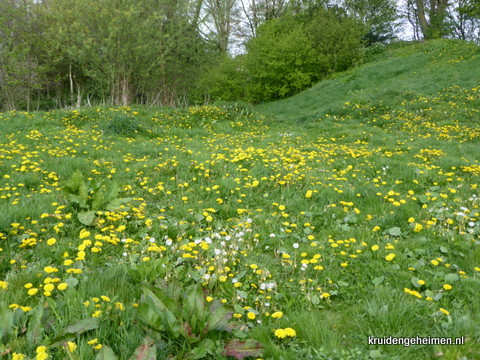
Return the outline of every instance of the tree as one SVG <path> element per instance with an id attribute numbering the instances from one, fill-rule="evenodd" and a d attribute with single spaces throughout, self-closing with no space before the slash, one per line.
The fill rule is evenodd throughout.
<path id="1" fill-rule="evenodd" d="M 398 26 L 397 21 L 399 17 L 396 6 L 395 0 L 344 0 L 342 6 L 345 10 L 360 22 L 365 25 L 366 29 L 365 42 L 369 45 L 380 42 L 384 42 L 394 38 Z"/>
<path id="2" fill-rule="evenodd" d="M 246 25 L 246 29 L 244 29 L 244 36 L 248 39 L 256 37 L 258 28 L 264 21 L 282 17 L 287 11 L 288 7 L 293 0 L 289 2 L 286 0 L 240 0 L 241 5 Z"/>
<path id="3" fill-rule="evenodd" d="M 247 86 L 248 100 L 255 102 L 267 101 L 290 96 L 310 86 L 319 79 L 318 65 L 318 59 L 311 42 L 306 33 L 304 24 L 293 17 L 284 17 L 267 21 L 258 28 L 257 37 L 252 39 L 247 45 L 246 65 L 249 82 Z"/>
<path id="4" fill-rule="evenodd" d="M 419 23 L 424 39 L 430 39 L 439 38 L 445 36 L 448 32 L 446 24 L 448 0 L 416 0 L 415 3 Z"/>
<path id="5" fill-rule="evenodd" d="M 34 2 L 29 0 L 16 1 L 12 0 L 5 0 L 0 3 L 0 103 L 4 103 L 7 110 L 13 110 L 20 105 L 28 110 L 31 108 L 31 99 L 43 85 L 45 68 L 42 64 L 41 59 L 42 48 L 43 44 L 41 24 L 36 13 L 36 6 Z"/>
<path id="6" fill-rule="evenodd" d="M 343 71 L 351 67 L 356 64 L 360 57 L 360 49 L 363 47 L 366 30 L 365 26 L 353 17 L 349 15 L 344 9 L 338 7 L 334 7 L 327 10 L 323 9 L 319 9 L 308 22 L 307 31 L 322 66 L 319 70 L 322 77 L 337 72 Z"/>
<path id="7" fill-rule="evenodd" d="M 248 80 L 246 85 L 247 93 L 247 99 L 254 102 L 267 101 L 290 96 L 309 87 L 321 79 L 335 72 L 345 70 L 355 64 L 358 59 L 365 28 L 354 19 L 348 16 L 346 12 L 338 8 L 325 9 L 321 8 L 311 15 L 285 15 L 280 18 L 268 20 L 258 28 L 257 37 L 250 40 L 247 44 L 247 53 L 245 57 L 245 67 Z"/>
<path id="8" fill-rule="evenodd" d="M 82 96 L 90 97 L 94 96 L 104 101 L 118 105 L 128 105 L 134 102 L 175 105 L 181 99 L 185 99 L 186 91 L 192 84 L 207 53 L 198 30 L 198 11 L 199 1 L 191 3 L 187 0 L 49 0 L 45 3 L 44 15 L 48 20 L 49 25 L 47 37 L 50 39 L 53 57 L 60 58 L 57 68 L 63 75 L 64 88 L 69 88 L 70 104 L 80 105 Z M 76 92 L 77 102 L 72 101 Z"/>
<path id="9" fill-rule="evenodd" d="M 211 36 L 220 53 L 223 57 L 227 52 L 228 47 L 232 31 L 236 16 L 235 7 L 236 0 L 205 0 L 206 11 L 212 22 L 213 27 L 210 31 Z"/>
<path id="10" fill-rule="evenodd" d="M 471 40 L 478 41 L 480 38 L 480 0 L 455 0 L 449 5 L 451 5 L 448 9 L 448 20 L 452 27 L 453 31 L 455 37 L 464 40 Z"/>

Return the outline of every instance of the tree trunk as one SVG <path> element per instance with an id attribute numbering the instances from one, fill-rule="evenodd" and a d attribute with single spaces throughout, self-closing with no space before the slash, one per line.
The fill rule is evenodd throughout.
<path id="1" fill-rule="evenodd" d="M 427 18 L 425 3 L 426 0 L 416 0 L 417 10 L 417 14 L 420 26 L 424 39 L 431 39 L 438 38 L 444 36 L 444 28 L 445 22 L 446 12 L 448 5 L 448 0 L 429 0 L 428 19 Z"/>
<path id="2" fill-rule="evenodd" d="M 416 0 L 417 8 L 417 14 L 421 30 L 423 35 L 425 39 L 427 39 L 429 34 L 429 25 L 426 18 L 425 9 L 424 5 L 423 0 Z"/>

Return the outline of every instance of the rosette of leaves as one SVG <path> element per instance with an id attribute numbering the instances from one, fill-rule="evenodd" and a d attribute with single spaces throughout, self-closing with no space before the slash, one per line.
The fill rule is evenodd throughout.
<path id="1" fill-rule="evenodd" d="M 219 340 L 215 341 L 218 337 L 219 332 L 232 332 L 236 327 L 231 321 L 233 312 L 216 300 L 209 303 L 205 299 L 201 289 L 195 285 L 186 288 L 178 283 L 164 284 L 158 287 L 145 287 L 141 301 L 138 307 L 139 317 L 145 327 L 159 334 L 163 334 L 170 339 L 176 339 L 183 343 L 189 350 L 192 359 L 211 358 L 215 355 L 219 357 L 222 352 L 226 355 L 233 356 L 238 359 L 253 355 L 262 355 L 261 345 L 254 340 L 240 341 L 232 340 L 225 345 Z"/>
<path id="2" fill-rule="evenodd" d="M 209 333 L 219 331 L 229 331 L 233 330 L 233 325 L 230 321 L 234 312 L 229 310 L 218 301 L 207 303 L 202 295 L 201 291 L 196 285 L 185 289 L 177 284 L 169 284 L 162 287 L 150 288 L 145 287 L 141 302 L 138 308 L 140 317 L 145 324 L 152 329 L 161 332 L 167 332 L 171 336 L 175 338 L 181 337 L 191 343 L 197 343 L 204 339 Z"/>
<path id="3" fill-rule="evenodd" d="M 83 174 L 77 169 L 66 182 L 63 189 L 67 199 L 71 205 L 77 212 L 78 220 L 83 224 L 88 226 L 93 224 L 95 220 L 98 211 L 112 211 L 129 202 L 132 198 L 117 198 L 119 188 L 117 183 L 113 181 L 106 182 L 105 179 L 99 181 L 85 182 Z"/>

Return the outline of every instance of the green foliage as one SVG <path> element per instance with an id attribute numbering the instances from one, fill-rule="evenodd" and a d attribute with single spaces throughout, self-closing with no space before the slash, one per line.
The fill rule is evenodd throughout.
<path id="1" fill-rule="evenodd" d="M 362 47 L 362 39 L 366 28 L 354 19 L 350 17 L 342 10 L 333 11 L 319 10 L 312 18 L 307 27 L 307 32 L 319 57 L 320 63 L 324 66 L 318 70 L 324 76 L 333 73 L 344 71 L 358 63 L 360 59 L 360 51 Z"/>
<path id="2" fill-rule="evenodd" d="M 202 102 L 211 98 L 217 101 L 234 101 L 247 98 L 246 92 L 247 78 L 245 63 L 245 56 L 240 55 L 233 58 L 227 55 L 220 58 L 218 62 L 212 66 L 201 77 L 195 89 L 197 101 Z"/>
<path id="3" fill-rule="evenodd" d="M 95 360 L 117 360 L 117 358 L 115 354 L 111 348 L 107 346 L 103 346 L 102 348 L 97 354 L 95 358 Z"/>
<path id="4" fill-rule="evenodd" d="M 206 302 L 200 288 L 196 285 L 185 288 L 178 282 L 149 289 L 145 287 L 141 301 L 138 308 L 139 317 L 146 327 L 158 333 L 163 337 L 180 341 L 189 351 L 191 356 L 195 359 L 205 358 L 207 356 L 219 355 L 222 345 L 217 339 L 219 333 L 224 331 L 231 332 L 236 326 L 230 322 L 233 312 L 229 310 L 217 300 L 210 303 Z M 255 342 L 240 347 L 230 343 L 226 345 L 225 350 L 228 354 L 233 354 L 235 349 L 244 354 L 261 354 L 261 345 Z M 235 357 L 242 360 L 244 357 Z"/>
<path id="5" fill-rule="evenodd" d="M 201 39 L 197 28 L 192 25 L 187 2 L 158 1 L 148 0 L 136 1 L 92 0 L 52 0 L 47 7 L 41 6 L 39 10 L 47 25 L 45 31 L 51 52 L 52 61 L 51 72 L 57 74 L 55 80 L 61 92 L 60 96 L 66 102 L 72 105 L 81 103 L 84 97 L 100 100 L 119 105 L 128 105 L 135 102 L 140 103 L 176 105 L 181 95 L 192 86 L 202 67 L 210 58 L 205 41 Z"/>
<path id="6" fill-rule="evenodd" d="M 177 283 L 173 283 L 153 290 L 145 288 L 141 303 L 138 308 L 141 319 L 149 328 L 159 332 L 165 332 L 170 336 L 174 338 L 181 338 L 191 344 L 197 343 L 203 340 L 213 332 L 222 331 L 231 331 L 233 328 L 229 322 L 233 313 L 217 301 L 213 302 L 209 304 L 205 302 L 200 290 L 196 285 L 185 289 Z"/>
<path id="7" fill-rule="evenodd" d="M 399 17 L 396 7 L 397 7 L 396 1 L 392 0 L 345 0 L 344 3 L 345 9 L 350 13 L 364 25 L 366 29 L 366 33 L 364 37 L 365 42 L 369 46 L 379 43 L 384 43 L 394 38 L 398 26 L 397 22 Z"/>
<path id="8" fill-rule="evenodd" d="M 117 198 L 118 188 L 117 183 L 113 182 L 105 183 L 105 180 L 95 181 L 88 184 L 85 181 L 81 172 L 77 169 L 64 185 L 63 190 L 69 203 L 77 212 L 78 220 L 85 225 L 91 225 L 95 222 L 96 212 L 104 210 L 109 211 L 113 211 L 131 200 L 130 198 Z"/>
<path id="9" fill-rule="evenodd" d="M 256 37 L 247 42 L 247 54 L 233 58 L 225 58 L 208 75 L 208 80 L 203 80 L 208 87 L 210 96 L 217 100 L 230 100 L 241 99 L 256 103 L 287 97 L 306 89 L 321 79 L 333 73 L 342 71 L 356 64 L 360 59 L 364 27 L 344 12 L 338 9 L 320 10 L 311 15 L 288 15 L 267 21 L 258 28 Z"/>
<path id="10" fill-rule="evenodd" d="M 295 119 L 301 121 L 309 121 L 321 118 L 327 114 L 340 114 L 358 119 L 360 115 L 358 111 L 353 110 L 354 105 L 369 102 L 376 104 L 373 112 L 367 112 L 363 111 L 361 116 L 373 117 L 382 111 L 386 113 L 406 100 L 412 100 L 421 94 L 429 95 L 435 97 L 437 93 L 451 86 L 450 78 L 469 87 L 475 87 L 477 83 L 475 79 L 480 76 L 480 69 L 477 65 L 480 48 L 474 44 L 456 40 L 440 39 L 423 43 L 407 42 L 394 43 L 383 48 L 379 48 L 376 55 L 370 55 L 371 62 L 337 75 L 332 79 L 321 82 L 304 92 L 288 99 L 263 105 L 257 107 L 260 111 L 278 116 L 281 119 Z M 413 112 L 419 109 L 410 108 Z M 346 101 L 352 105 L 346 106 Z M 412 81 L 413 77 L 419 81 Z M 463 113 L 462 118 L 467 116 Z"/>
<path id="11" fill-rule="evenodd" d="M 252 39 L 247 46 L 248 54 L 245 59 L 249 80 L 247 85 L 248 99 L 254 102 L 267 101 L 290 96 L 310 86 L 320 78 L 319 63 L 314 47 L 307 35 L 304 23 L 293 17 L 285 17 L 268 21 L 259 27 L 256 38 Z"/>

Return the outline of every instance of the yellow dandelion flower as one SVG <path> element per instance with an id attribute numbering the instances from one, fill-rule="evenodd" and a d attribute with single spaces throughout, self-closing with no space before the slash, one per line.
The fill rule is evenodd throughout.
<path id="1" fill-rule="evenodd" d="M 283 316 L 283 312 L 279 311 L 274 312 L 271 316 L 273 318 L 278 319 L 276 318 L 281 318 Z"/>
<path id="2" fill-rule="evenodd" d="M 278 338 L 282 339 L 287 337 L 287 332 L 283 329 L 278 329 L 274 330 L 274 335 Z"/>
<path id="3" fill-rule="evenodd" d="M 61 283 L 59 284 L 58 284 L 57 288 L 59 289 L 57 290 L 64 291 L 66 288 L 67 290 L 68 285 L 67 283 Z"/>
<path id="4" fill-rule="evenodd" d="M 450 312 L 447 310 L 443 308 L 440 308 L 439 311 L 443 313 L 443 314 L 447 316 L 450 315 Z"/>
<path id="5" fill-rule="evenodd" d="M 58 269 L 50 266 L 48 266 L 44 268 L 44 270 L 47 274 L 48 273 L 58 272 Z"/>
<path id="6" fill-rule="evenodd" d="M 89 345 L 94 345 L 98 343 L 98 339 L 96 338 L 90 340 L 86 343 Z"/>
<path id="7" fill-rule="evenodd" d="M 296 331 L 294 329 L 290 328 L 285 328 L 284 331 L 285 331 L 287 336 L 291 337 L 295 337 L 296 335 Z"/>
<path id="8" fill-rule="evenodd" d="M 29 289 L 27 293 L 28 293 L 29 296 L 33 296 L 38 293 L 38 288 L 33 288 Z"/>
<path id="9" fill-rule="evenodd" d="M 397 256 L 393 253 L 388 254 L 386 257 L 385 255 L 385 260 L 390 261 L 391 261 Z"/>
<path id="10" fill-rule="evenodd" d="M 67 342 L 68 350 L 73 353 L 77 347 L 77 345 L 73 342 L 69 341 Z"/>
<path id="11" fill-rule="evenodd" d="M 424 227 L 420 224 L 416 223 L 414 229 L 413 228 L 414 232 L 420 232 L 423 228 Z"/>

